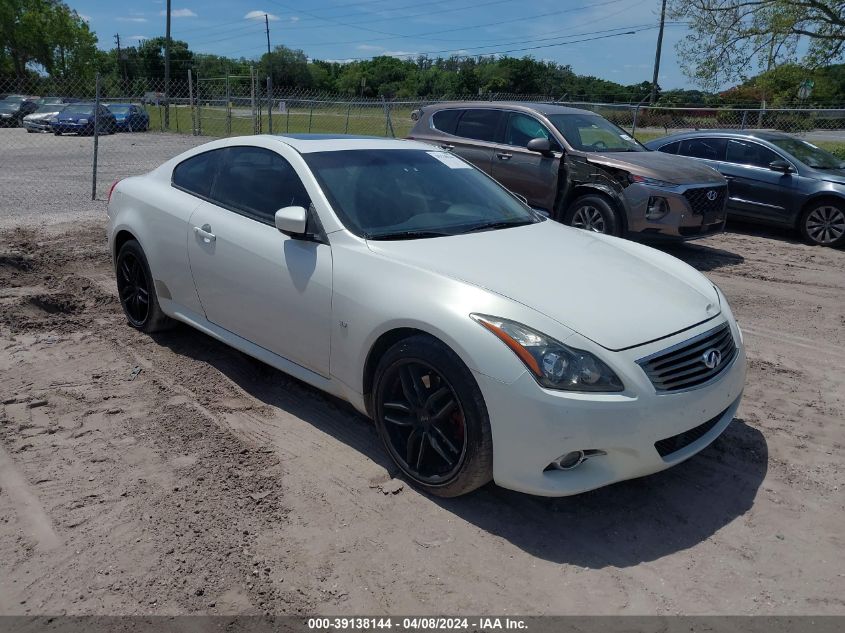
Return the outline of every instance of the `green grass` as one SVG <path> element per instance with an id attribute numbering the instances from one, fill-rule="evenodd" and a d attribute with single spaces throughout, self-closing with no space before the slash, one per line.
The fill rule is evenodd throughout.
<path id="1" fill-rule="evenodd" d="M 389 130 L 386 126 L 384 112 L 380 106 L 348 106 L 344 104 L 316 105 L 314 109 L 297 107 L 288 109 L 287 113 L 273 113 L 273 130 L 278 133 L 345 133 L 358 135 L 389 136 Z M 239 116 L 236 110 L 229 122 L 224 108 L 212 107 L 202 107 L 198 113 L 203 135 L 215 137 L 250 135 L 255 133 L 252 116 Z M 414 124 L 410 117 L 413 107 L 391 107 L 391 118 L 395 138 L 405 138 L 409 133 Z M 191 109 L 186 106 L 173 106 L 170 110 L 170 132 L 190 134 L 192 130 Z M 150 129 L 156 131 L 164 131 L 162 118 L 165 109 L 154 106 L 146 106 L 150 117 Z M 818 146 L 845 160 L 845 142 L 827 141 L 812 141 Z M 638 130 L 635 135 L 638 141 L 644 143 L 666 135 L 660 132 Z M 261 117 L 261 132 L 269 132 L 269 122 L 266 112 Z"/>

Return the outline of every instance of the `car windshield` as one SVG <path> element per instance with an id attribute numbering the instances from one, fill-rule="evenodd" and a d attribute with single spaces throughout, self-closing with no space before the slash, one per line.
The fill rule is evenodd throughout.
<path id="1" fill-rule="evenodd" d="M 35 112 L 39 113 L 58 112 L 64 108 L 64 104 L 54 103 L 48 103 L 40 105 Z"/>
<path id="2" fill-rule="evenodd" d="M 317 179 L 344 225 L 353 232 L 368 239 L 410 239 L 435 237 L 511 227 L 543 221 L 543 217 L 530 209 L 490 178 L 459 158 L 447 152 L 404 149 L 390 150 L 352 150 L 304 154 L 304 159 Z"/>
<path id="3" fill-rule="evenodd" d="M 632 152 L 647 151 L 645 147 L 635 140 L 625 131 L 600 116 L 592 114 L 552 114 L 546 116 L 574 149 L 587 152 Z"/>
<path id="4" fill-rule="evenodd" d="M 62 112 L 72 114 L 80 114 L 93 113 L 93 106 L 89 104 L 78 104 L 76 105 L 70 105 L 65 108 Z"/>
<path id="5" fill-rule="evenodd" d="M 63 102 L 61 97 L 44 97 L 37 100 L 37 103 L 40 105 L 52 104 L 53 105 L 60 104 Z"/>
<path id="6" fill-rule="evenodd" d="M 115 113 L 124 113 L 128 112 L 131 106 L 127 104 L 113 104 L 107 106 L 109 110 Z"/>
<path id="7" fill-rule="evenodd" d="M 841 169 L 845 167 L 845 163 L 830 153 L 806 141 L 793 138 L 770 138 L 769 141 L 779 148 L 790 154 L 801 162 L 810 167 L 823 170 L 836 169 Z"/>
<path id="8" fill-rule="evenodd" d="M 13 95 L 7 97 L 1 102 L 0 103 L 20 103 L 24 101 L 26 97 Z"/>
<path id="9" fill-rule="evenodd" d="M 15 111 L 19 109 L 21 105 L 21 102 L 16 102 L 0 101 L 0 110 L 5 111 Z"/>

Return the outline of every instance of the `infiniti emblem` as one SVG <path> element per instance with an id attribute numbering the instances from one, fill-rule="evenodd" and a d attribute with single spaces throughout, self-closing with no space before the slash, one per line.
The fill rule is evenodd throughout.
<path id="1" fill-rule="evenodd" d="M 715 348 L 711 348 L 704 352 L 702 356 L 702 361 L 708 369 L 713 369 L 720 365 L 722 359 L 722 355 L 720 351 Z"/>
<path id="2" fill-rule="evenodd" d="M 718 195 L 717 191 L 713 190 L 711 190 L 707 192 L 706 196 L 709 201 L 714 201 L 716 200 Z"/>

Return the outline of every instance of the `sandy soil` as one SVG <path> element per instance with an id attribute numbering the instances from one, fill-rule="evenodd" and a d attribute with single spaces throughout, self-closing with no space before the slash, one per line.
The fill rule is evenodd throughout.
<path id="1" fill-rule="evenodd" d="M 664 473 L 571 498 L 547 500 L 509 492 L 491 485 L 467 497 L 443 502 L 396 483 L 371 424 L 349 407 L 185 327 L 150 338 L 125 326 L 116 300 L 102 223 L 74 223 L 0 232 L 0 577 L 0 614 L 360 613 L 639 614 L 845 614 L 842 531 L 845 395 L 845 252 L 796 244 L 788 234 L 735 232 L 669 250 L 708 274 L 727 294 L 745 333 L 749 359 L 748 385 L 738 417 L 721 438 L 691 461 Z"/>

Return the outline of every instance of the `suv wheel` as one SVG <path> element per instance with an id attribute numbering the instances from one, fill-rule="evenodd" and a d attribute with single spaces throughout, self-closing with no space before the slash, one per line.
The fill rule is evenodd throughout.
<path id="1" fill-rule="evenodd" d="M 577 198 L 570 206 L 564 217 L 564 223 L 573 227 L 604 234 L 617 236 L 621 236 L 621 224 L 616 212 L 609 201 L 603 196 L 596 194 L 589 194 Z"/>
<path id="2" fill-rule="evenodd" d="M 839 246 L 845 243 L 845 211 L 842 206 L 831 202 L 823 202 L 807 208 L 801 216 L 799 227 L 803 237 L 811 244 L 825 246 Z"/>

